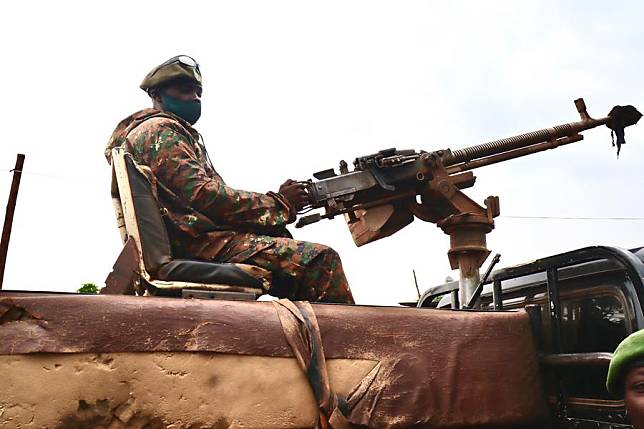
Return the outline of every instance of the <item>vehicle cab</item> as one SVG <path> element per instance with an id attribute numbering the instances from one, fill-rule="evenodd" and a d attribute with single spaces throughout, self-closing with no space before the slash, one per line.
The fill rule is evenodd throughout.
<path id="1" fill-rule="evenodd" d="M 537 260 L 532 262 L 495 271 L 485 283 L 476 310 L 500 311 L 525 308 L 530 314 L 540 359 L 547 400 L 551 410 L 554 426 L 558 428 L 613 428 L 630 427 L 622 399 L 609 395 L 605 386 L 606 374 L 612 353 L 620 342 L 631 333 L 644 328 L 643 308 L 644 290 L 644 248 L 626 250 L 613 247 L 593 246 Z M 458 282 L 451 282 L 428 289 L 419 300 L 418 307 L 452 308 L 458 306 Z"/>

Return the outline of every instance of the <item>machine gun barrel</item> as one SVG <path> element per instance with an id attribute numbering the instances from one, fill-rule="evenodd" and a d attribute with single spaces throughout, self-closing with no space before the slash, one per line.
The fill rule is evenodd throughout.
<path id="1" fill-rule="evenodd" d="M 490 156 L 530 146 L 541 143 L 554 141 L 563 138 L 576 136 L 579 132 L 593 128 L 602 125 L 608 125 L 612 120 L 610 115 L 599 119 L 593 119 L 588 115 L 583 99 L 578 99 L 574 101 L 577 109 L 581 116 L 582 120 L 522 134 L 469 147 L 452 151 L 452 155 L 446 159 L 444 165 L 447 166 L 463 163 Z"/>
<path id="2" fill-rule="evenodd" d="M 470 161 L 448 166 L 446 169 L 449 174 L 453 174 L 471 170 L 496 163 L 505 161 L 551 149 L 583 140 L 583 135 L 578 134 L 573 136 L 560 138 L 523 147 L 516 149 L 498 153 L 481 158 L 474 159 Z"/>

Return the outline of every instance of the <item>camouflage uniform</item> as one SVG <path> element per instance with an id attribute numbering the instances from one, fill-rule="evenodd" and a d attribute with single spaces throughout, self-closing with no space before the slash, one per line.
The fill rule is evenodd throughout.
<path id="1" fill-rule="evenodd" d="M 152 109 L 145 109 L 121 121 L 109 141 L 105 154 L 110 162 L 111 148 L 124 146 L 140 166 L 149 167 L 166 223 L 175 256 L 254 265 L 267 269 L 273 273 L 271 295 L 301 300 L 354 303 L 338 254 L 327 246 L 291 239 L 285 225 L 295 220 L 295 211 L 280 194 L 270 192 L 266 194 L 238 190 L 228 187 L 209 161 L 199 134 L 189 123 L 171 113 Z"/>

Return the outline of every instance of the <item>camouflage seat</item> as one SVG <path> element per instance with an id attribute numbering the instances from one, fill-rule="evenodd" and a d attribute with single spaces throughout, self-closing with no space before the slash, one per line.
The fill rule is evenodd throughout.
<path id="1" fill-rule="evenodd" d="M 266 291 L 270 285 L 270 272 L 255 266 L 173 258 L 169 237 L 158 203 L 154 195 L 149 181 L 137 168 L 131 156 L 122 149 L 114 149 L 112 153 L 112 197 L 124 248 L 107 280 L 105 293 L 132 293 L 162 295 L 200 297 L 230 299 L 255 299 Z"/>

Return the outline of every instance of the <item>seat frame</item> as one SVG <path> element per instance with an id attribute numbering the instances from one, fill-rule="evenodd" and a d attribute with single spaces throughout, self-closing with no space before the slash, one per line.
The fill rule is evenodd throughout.
<path id="1" fill-rule="evenodd" d="M 105 294 L 170 295 L 194 298 L 219 299 L 255 299 L 266 292 L 271 284 L 264 278 L 263 288 L 222 284 L 215 284 L 197 283 L 182 281 L 169 281 L 153 279 L 146 268 L 143 256 L 141 237 L 126 164 L 126 156 L 131 156 L 123 148 L 114 148 L 112 152 L 112 176 L 111 193 L 113 206 L 115 211 L 117 224 L 124 247 L 114 265 L 113 270 L 106 279 L 106 286 L 100 293 Z M 214 293 L 194 294 L 183 290 L 218 292 Z"/>

